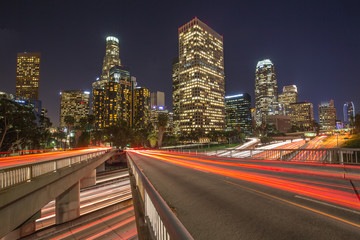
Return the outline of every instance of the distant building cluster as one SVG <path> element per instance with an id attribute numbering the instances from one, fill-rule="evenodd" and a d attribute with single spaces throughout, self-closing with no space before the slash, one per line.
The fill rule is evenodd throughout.
<path id="1" fill-rule="evenodd" d="M 72 115 L 77 122 L 91 113 L 94 117 L 96 129 L 103 129 L 116 124 L 120 121 L 124 121 L 132 128 L 145 128 L 151 123 L 157 132 L 159 114 L 166 114 L 169 118 L 167 131 L 177 134 L 188 134 L 192 132 L 198 132 L 205 135 L 213 131 L 232 131 L 236 130 L 247 135 L 253 134 L 255 130 L 270 126 L 279 132 L 300 131 L 313 131 L 315 127 L 313 103 L 305 101 L 299 102 L 299 93 L 296 85 L 283 86 L 282 92 L 278 92 L 278 83 L 273 62 L 269 59 L 259 60 L 255 68 L 255 87 L 253 103 L 250 94 L 239 90 L 237 94 L 225 95 L 225 83 L 223 37 L 196 17 L 178 29 L 178 38 L 179 42 L 178 55 L 172 62 L 172 98 L 173 112 L 168 110 L 165 103 L 165 93 L 160 91 L 151 92 L 148 88 L 138 86 L 136 77 L 132 75 L 130 69 L 122 64 L 119 53 L 119 40 L 113 36 L 107 36 L 101 74 L 92 85 L 92 91 L 80 90 L 60 90 L 60 127 L 66 126 L 65 119 L 66 115 Z M 39 98 L 40 70 L 41 53 L 37 52 L 18 53 L 17 62 L 15 95 L 0 92 L 0 98 L 9 99 L 32 108 L 39 122 L 40 116 L 46 116 L 47 110 L 42 107 L 42 102 Z M 346 102 L 343 107 L 343 122 L 337 120 L 336 111 L 333 100 L 321 102 L 318 106 L 320 128 L 325 131 L 333 130 L 339 126 L 348 128 L 352 126 L 355 118 L 355 108 L 353 102 Z"/>

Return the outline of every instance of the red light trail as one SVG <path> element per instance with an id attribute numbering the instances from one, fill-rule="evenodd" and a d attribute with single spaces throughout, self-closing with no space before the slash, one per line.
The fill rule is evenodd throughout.
<path id="1" fill-rule="evenodd" d="M 334 178 L 341 178 L 340 174 L 336 174 L 332 172 L 316 171 L 278 167 L 261 166 L 249 164 L 243 164 L 215 161 L 193 158 L 192 157 L 178 156 L 156 153 L 146 153 L 137 151 L 136 153 L 163 161 L 198 170 L 230 177 L 263 185 L 314 198 L 333 203 L 351 208 L 360 210 L 360 203 L 356 194 L 352 192 L 347 192 L 329 187 L 335 187 L 336 185 L 326 187 L 326 183 L 319 187 L 319 181 L 295 182 L 290 178 L 279 178 L 269 174 L 263 173 L 256 173 L 224 168 L 227 166 L 232 166 L 242 168 L 265 170 L 272 173 L 277 172 L 283 172 L 293 174 L 296 176 L 300 174 L 305 175 L 314 175 L 322 177 Z M 360 178 L 358 174 L 352 174 L 351 178 L 358 181 Z M 209 165 L 207 164 L 217 164 L 222 166 L 217 166 Z"/>

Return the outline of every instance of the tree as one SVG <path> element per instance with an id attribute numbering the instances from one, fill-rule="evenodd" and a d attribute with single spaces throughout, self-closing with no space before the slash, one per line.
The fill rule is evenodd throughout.
<path id="1" fill-rule="evenodd" d="M 86 128 L 88 124 L 88 117 L 83 117 L 79 119 L 79 120 L 75 126 L 76 131 L 75 134 L 75 142 L 74 144 L 75 148 L 79 147 L 79 139 L 82 135 L 85 130 L 86 132 Z M 84 140 L 84 139 L 85 138 L 81 139 Z"/>
<path id="2" fill-rule="evenodd" d="M 75 122 L 75 118 L 71 115 L 67 115 L 66 117 L 65 115 L 64 122 L 67 128 L 69 139 L 69 144 L 71 148 L 71 132 L 73 125 L 74 127 Z M 65 147 L 66 149 L 66 145 L 65 143 Z"/>
<path id="3" fill-rule="evenodd" d="M 355 126 L 355 133 L 360 133 L 360 113 L 359 113 L 355 115 L 354 128 Z"/>
<path id="4" fill-rule="evenodd" d="M 152 132 L 151 132 L 147 138 L 149 140 L 151 148 L 154 148 L 156 145 L 158 138 L 158 134 L 154 131 Z"/>
<path id="5" fill-rule="evenodd" d="M 106 128 L 104 132 L 106 137 L 106 141 L 112 144 L 113 145 L 111 146 L 124 148 L 125 147 L 132 142 L 133 133 L 127 122 L 123 120 L 121 120 L 117 122 L 117 123 Z"/>
<path id="6" fill-rule="evenodd" d="M 39 145 L 38 130 L 36 122 L 35 123 L 36 118 L 32 108 L 28 106 L 21 105 L 11 100 L 5 99 L 0 99 L 0 151 L 12 151 L 17 149 L 28 148 L 32 148 Z"/>
<path id="7" fill-rule="evenodd" d="M 164 113 L 159 113 L 158 118 L 158 128 L 159 132 L 158 135 L 158 147 L 160 148 L 162 145 L 162 141 L 164 132 L 165 132 L 168 120 L 168 115 Z"/>

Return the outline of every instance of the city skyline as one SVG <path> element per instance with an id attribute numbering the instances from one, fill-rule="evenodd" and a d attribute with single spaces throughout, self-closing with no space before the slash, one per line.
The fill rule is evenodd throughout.
<path id="1" fill-rule="evenodd" d="M 20 5 L 8 3 L 1 11 L 0 43 L 2 52 L 0 72 L 2 87 L 1 91 L 15 93 L 16 67 L 16 53 L 25 51 L 42 53 L 42 65 L 40 73 L 40 98 L 43 102 L 43 106 L 49 110 L 49 115 L 55 126 L 58 124 L 59 108 L 59 90 L 64 89 L 78 89 L 91 90 L 91 83 L 101 75 L 100 71 L 103 57 L 103 42 L 107 35 L 119 36 L 120 57 L 132 68 L 131 72 L 147 87 L 152 91 L 160 91 L 165 92 L 168 108 L 171 109 L 171 60 L 177 56 L 177 28 L 187 21 L 197 16 L 219 33 L 224 34 L 225 57 L 226 95 L 241 92 L 249 92 L 254 99 L 253 71 L 257 61 L 267 58 L 271 59 L 276 67 L 278 86 L 297 84 L 299 92 L 299 101 L 308 101 L 316 106 L 322 101 L 334 98 L 338 116 L 342 116 L 341 111 L 343 104 L 348 101 L 353 101 L 356 109 L 360 102 L 356 87 L 345 86 L 356 86 L 356 57 L 360 50 L 355 37 L 353 41 L 351 37 L 360 18 L 351 10 L 357 8 L 340 3 L 331 3 L 324 6 L 305 2 L 294 7 L 284 1 L 282 5 L 268 6 L 275 11 L 261 16 L 262 10 L 250 17 L 256 8 L 252 3 L 245 4 L 240 12 L 247 10 L 249 13 L 239 14 L 241 18 L 226 12 L 235 13 L 230 6 L 225 3 L 216 7 L 210 6 L 201 11 L 197 3 L 192 11 L 180 8 L 181 14 L 170 16 L 178 5 L 163 2 L 162 9 L 164 14 L 160 17 L 147 13 L 136 21 L 126 24 L 126 14 L 115 19 L 109 15 L 98 22 L 91 21 L 87 23 L 93 29 L 82 28 L 82 24 L 89 20 L 92 12 L 105 10 L 89 3 L 84 12 L 79 14 L 85 19 L 75 21 L 74 26 L 68 25 L 71 20 L 80 4 L 58 6 L 61 11 L 69 13 L 69 19 L 63 20 L 48 4 Z M 52 30 L 50 25 L 45 24 L 44 16 L 31 16 L 23 26 L 14 17 L 17 13 L 29 8 L 35 11 L 47 11 L 46 16 L 51 24 L 59 24 L 57 31 Z M 157 42 L 150 36 L 140 33 L 150 27 L 154 33 L 165 33 L 161 41 Z M 288 12 L 297 6 L 301 10 L 292 17 L 281 12 Z M 280 33 L 265 38 L 273 29 Z M 133 17 L 144 14 L 146 5 Z M 160 24 L 159 20 L 168 16 L 168 21 L 164 24 Z M 39 25 L 26 28 L 27 24 L 39 23 Z M 55 48 L 53 43 L 56 39 L 60 39 Z M 135 10 L 135 6 L 129 3 L 129 8 Z M 300 31 L 292 30 L 291 24 Z M 219 11 L 219 15 L 213 15 L 214 11 Z M 333 20 L 323 22 L 321 18 Z M 139 33 L 145 39 L 139 40 Z M 84 45 L 77 51 L 79 44 Z M 149 22 L 143 21 L 149 16 Z M 289 23 L 281 23 L 286 19 Z M 244 22 L 251 23 L 248 27 Z M 335 35 L 343 36 L 336 39 Z M 318 113 L 316 107 L 313 112 Z M 155 56 L 154 51 L 160 54 Z M 138 27 L 139 31 L 133 31 Z"/>

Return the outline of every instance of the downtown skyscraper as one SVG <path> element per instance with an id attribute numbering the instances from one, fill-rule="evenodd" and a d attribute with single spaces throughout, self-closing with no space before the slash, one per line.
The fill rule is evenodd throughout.
<path id="1" fill-rule="evenodd" d="M 322 130 L 331 130 L 335 129 L 336 125 L 336 110 L 334 106 L 334 100 L 329 100 L 331 101 L 322 101 L 320 105 L 319 106 L 319 123 L 321 127 Z"/>
<path id="2" fill-rule="evenodd" d="M 17 97 L 21 97 L 35 100 L 39 100 L 39 92 L 40 70 L 40 64 L 41 52 L 35 52 L 29 53 L 26 52 L 22 53 L 17 53 L 17 61 L 16 84 L 16 89 L 15 94 Z"/>
<path id="3" fill-rule="evenodd" d="M 78 123 L 81 118 L 86 117 L 89 115 L 89 103 L 90 93 L 89 91 L 77 90 L 68 90 L 64 91 L 59 92 L 61 96 L 60 103 L 60 126 L 66 126 L 65 119 L 66 116 L 69 115 L 73 116 L 76 122 Z"/>
<path id="4" fill-rule="evenodd" d="M 344 121 L 344 126 L 349 127 L 350 127 L 351 122 L 355 122 L 355 109 L 354 105 L 352 101 L 348 102 L 346 102 L 343 107 Z"/>
<path id="5" fill-rule="evenodd" d="M 215 130 L 217 131 L 224 130 L 225 124 L 225 79 L 224 68 L 223 45 L 223 37 L 216 32 L 200 20 L 195 18 L 178 29 L 179 43 L 178 81 L 173 79 L 173 84 L 178 85 L 173 87 L 173 100 L 175 108 L 174 111 L 174 120 L 178 121 L 179 130 L 183 133 L 188 133 L 192 131 L 200 131 L 204 133 Z M 173 78 L 175 73 L 173 68 Z"/>
<path id="6" fill-rule="evenodd" d="M 256 118 L 255 120 L 257 125 L 259 125 L 264 121 L 266 121 L 266 116 L 271 115 L 277 115 L 280 111 L 280 107 L 278 101 L 278 89 L 277 80 L 275 72 L 275 68 L 273 64 L 270 59 L 265 59 L 258 62 L 256 67 L 255 74 L 255 98 Z"/>

